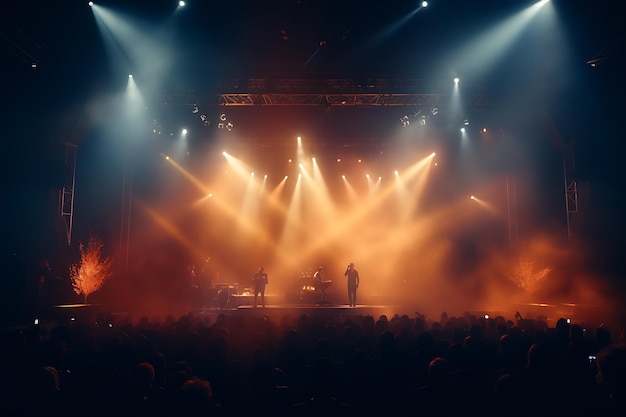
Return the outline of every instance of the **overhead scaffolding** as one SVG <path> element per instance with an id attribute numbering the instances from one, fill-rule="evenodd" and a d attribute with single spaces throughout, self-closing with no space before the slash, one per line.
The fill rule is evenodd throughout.
<path id="1" fill-rule="evenodd" d="M 573 145 L 570 144 L 564 147 L 563 152 L 564 183 L 565 189 L 566 216 L 567 220 L 567 232 L 568 240 L 572 240 L 573 236 L 573 226 L 572 222 L 574 214 L 578 212 L 578 195 L 577 182 L 575 178 L 575 163 Z"/>
<path id="2" fill-rule="evenodd" d="M 370 78 L 359 80 L 348 78 L 308 79 L 279 78 L 252 78 L 242 82 L 236 79 L 219 82 L 216 89 L 220 91 L 213 94 L 172 94 L 164 96 L 164 103 L 172 105 L 190 105 L 203 104 L 223 106 L 439 106 L 444 95 L 436 92 L 427 92 L 419 79 L 379 78 Z M 486 100 L 484 95 L 478 94 L 469 99 L 469 105 L 484 105 Z"/>
<path id="3" fill-rule="evenodd" d="M 76 162 L 78 145 L 73 143 L 65 142 L 65 157 L 64 180 L 64 184 L 60 192 L 59 200 L 60 210 L 60 214 L 64 220 L 66 239 L 68 246 L 71 245 L 73 221 L 74 203 L 74 198 L 76 171 Z"/>

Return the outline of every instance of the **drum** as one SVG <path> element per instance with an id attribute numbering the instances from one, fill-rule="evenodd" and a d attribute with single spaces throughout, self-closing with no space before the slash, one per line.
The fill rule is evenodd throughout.
<path id="1" fill-rule="evenodd" d="M 314 303 L 318 297 L 316 288 L 312 285 L 303 285 L 297 290 L 299 300 L 306 303 Z"/>

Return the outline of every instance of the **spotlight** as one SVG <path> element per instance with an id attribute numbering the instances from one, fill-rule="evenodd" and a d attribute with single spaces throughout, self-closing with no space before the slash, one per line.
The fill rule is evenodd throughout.
<path id="1" fill-rule="evenodd" d="M 455 84 L 458 84 L 460 80 L 458 77 L 455 77 L 453 81 L 454 81 Z"/>
<path id="2" fill-rule="evenodd" d="M 87 4 L 91 7 L 91 5 L 92 7 L 94 3 L 91 1 Z"/>
<path id="3" fill-rule="evenodd" d="M 132 79 L 133 77 L 132 73 L 131 75 L 130 73 L 128 76 L 129 79 Z"/>
<path id="4" fill-rule="evenodd" d="M 218 124 L 218 128 L 221 129 L 225 129 L 229 131 L 233 130 L 234 125 L 233 123 L 229 121 L 227 123 L 227 117 L 225 113 L 221 113 L 219 117 L 220 122 Z"/>
<path id="5" fill-rule="evenodd" d="M 428 6 L 428 2 L 426 1 L 422 1 L 421 4 L 422 7 L 425 8 Z"/>
<path id="6" fill-rule="evenodd" d="M 185 135 L 188 133 L 187 129 L 185 128 L 183 129 L 182 130 L 182 134 Z"/>
<path id="7" fill-rule="evenodd" d="M 192 113 L 195 114 L 199 112 L 199 109 L 197 105 L 195 103 L 193 106 Z"/>
<path id="8" fill-rule="evenodd" d="M 471 200 L 475 200 L 476 199 L 475 196 L 471 195 L 470 198 Z"/>
<path id="9" fill-rule="evenodd" d="M 184 7 L 186 4 L 185 2 L 181 0 L 180 2 L 179 0 L 179 5 L 180 7 Z"/>
<path id="10" fill-rule="evenodd" d="M 466 129 L 463 127 L 459 130 L 463 133 L 465 133 Z"/>

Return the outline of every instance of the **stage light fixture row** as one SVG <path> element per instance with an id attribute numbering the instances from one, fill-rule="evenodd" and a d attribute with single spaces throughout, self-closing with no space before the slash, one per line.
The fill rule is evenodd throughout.
<path id="1" fill-rule="evenodd" d="M 421 110 L 419 110 L 411 116 L 407 115 L 401 116 L 400 120 L 402 127 L 408 127 L 410 124 L 412 119 L 417 119 L 420 126 L 425 126 L 430 116 L 425 114 L 421 114 Z M 430 111 L 430 114 L 434 117 L 439 113 L 439 109 L 437 107 L 433 107 Z"/>

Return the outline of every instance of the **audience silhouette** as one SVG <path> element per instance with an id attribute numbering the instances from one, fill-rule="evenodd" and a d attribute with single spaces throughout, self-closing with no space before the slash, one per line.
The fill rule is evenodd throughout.
<path id="1" fill-rule="evenodd" d="M 267 413 L 278 415 L 319 415 L 323 413 L 350 415 L 447 416 L 475 415 L 496 416 L 581 416 L 623 412 L 626 406 L 626 346 L 606 328 L 586 329 L 583 325 L 557 319 L 553 328 L 545 320 L 492 318 L 488 319 L 467 314 L 457 318 L 443 313 L 437 322 L 418 314 L 374 317 L 370 315 L 331 316 L 310 314 L 274 316 L 219 314 L 212 318 L 189 314 L 179 317 L 153 318 L 143 317 L 136 322 L 129 317 L 101 317 L 93 323 L 67 322 L 7 329 L 1 335 L 3 365 L 0 408 L 2 415 L 80 416 L 85 415 L 150 417 L 232 415 Z"/>

